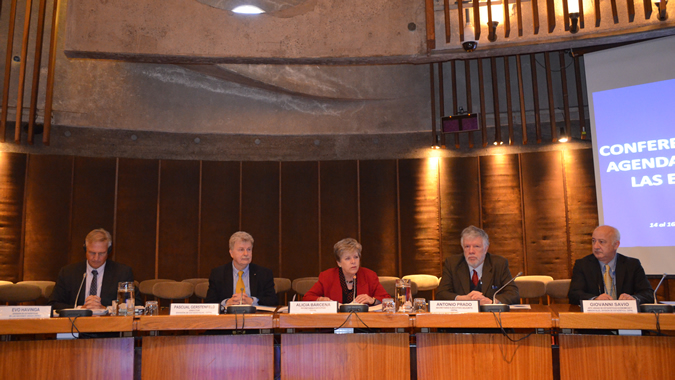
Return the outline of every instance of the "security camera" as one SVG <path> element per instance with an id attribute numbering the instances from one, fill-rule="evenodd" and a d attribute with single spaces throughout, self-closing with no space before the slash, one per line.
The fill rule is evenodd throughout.
<path id="1" fill-rule="evenodd" d="M 478 41 L 472 40 L 471 41 L 467 40 L 468 41 L 464 41 L 462 44 L 463 49 L 467 52 L 473 52 L 478 46 Z"/>

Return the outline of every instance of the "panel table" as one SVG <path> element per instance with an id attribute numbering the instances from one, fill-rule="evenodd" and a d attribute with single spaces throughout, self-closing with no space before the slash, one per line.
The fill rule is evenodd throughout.
<path id="1" fill-rule="evenodd" d="M 243 335 L 210 335 L 192 336 L 186 335 L 164 336 L 144 336 L 142 340 L 142 350 L 141 371 L 143 379 L 194 378 L 272 379 L 274 375 L 274 343 L 272 334 L 245 334 Z M 142 316 L 135 322 L 137 331 L 212 330 L 231 330 L 236 331 L 256 329 L 272 329 L 274 325 L 273 314 L 259 313 L 261 314 L 233 315 L 175 316 L 162 315 L 158 316 Z"/>
<path id="2" fill-rule="evenodd" d="M 453 333 L 416 333 L 417 351 L 417 374 L 419 379 L 437 379 L 460 378 L 483 379 L 553 379 L 551 340 L 551 334 L 533 334 L 528 337 L 523 333 L 509 334 L 513 340 L 523 339 L 515 343 L 501 334 L 489 333 L 481 333 L 481 329 L 506 328 L 529 329 L 550 329 L 554 328 L 551 311 L 541 305 L 532 305 L 532 310 L 513 311 L 499 314 L 487 313 L 455 314 L 417 314 L 415 321 L 415 328 L 453 328 Z M 466 328 L 466 333 L 461 332 Z"/>
<path id="3" fill-rule="evenodd" d="M 357 333 L 353 334 L 311 333 L 281 334 L 281 379 L 324 379 L 365 378 L 410 379 L 410 356 L 409 333 Z M 279 327 L 288 329 L 321 328 L 331 329 L 340 327 L 355 328 L 407 328 L 411 326 L 411 317 L 406 314 L 362 313 L 340 314 L 279 314 Z"/>
<path id="4" fill-rule="evenodd" d="M 108 379 L 133 378 L 134 360 L 134 338 L 105 338 L 103 339 L 56 340 L 31 340 L 0 342 L 0 378 L 5 379 L 15 378 L 40 379 L 53 378 L 76 379 Z M 88 333 L 132 332 L 132 317 L 80 317 L 71 319 L 65 318 L 9 320 L 0 320 L 0 335 L 47 334 L 75 332 Z"/>
<path id="5" fill-rule="evenodd" d="M 646 313 L 630 314 L 581 313 L 578 306 L 555 306 L 559 316 L 559 327 L 564 331 L 589 329 L 596 330 L 594 334 L 559 334 L 561 379 L 606 379 L 631 378 L 660 379 L 673 378 L 675 371 L 675 336 L 628 336 L 610 335 L 611 330 L 624 329 L 657 331 L 657 319 L 655 315 Z M 661 331 L 670 334 L 675 330 L 675 314 L 661 314 L 658 319 Z M 608 330 L 606 335 L 598 334 L 599 330 Z"/>

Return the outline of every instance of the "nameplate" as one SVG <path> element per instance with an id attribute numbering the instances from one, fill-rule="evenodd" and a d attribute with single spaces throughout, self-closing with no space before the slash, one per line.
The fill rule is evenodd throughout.
<path id="1" fill-rule="evenodd" d="M 51 306 L 0 306 L 0 319 L 43 319 L 51 317 Z"/>
<path id="2" fill-rule="evenodd" d="M 220 305 L 218 304 L 201 303 L 197 304 L 183 303 L 172 303 L 170 311 L 170 315 L 219 315 L 219 309 Z"/>
<path id="3" fill-rule="evenodd" d="M 330 314 L 337 313 L 338 305 L 338 301 L 290 301 L 289 304 L 289 314 Z"/>
<path id="4" fill-rule="evenodd" d="M 429 309 L 431 313 L 479 313 L 479 300 L 474 300 L 461 301 L 445 300 L 441 301 L 439 300 L 429 300 Z"/>
<path id="5" fill-rule="evenodd" d="M 583 313 L 638 313 L 636 300 L 583 300 L 581 305 Z"/>

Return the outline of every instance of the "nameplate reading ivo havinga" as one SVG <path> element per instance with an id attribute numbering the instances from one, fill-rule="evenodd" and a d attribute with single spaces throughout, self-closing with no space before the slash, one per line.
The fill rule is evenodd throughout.
<path id="1" fill-rule="evenodd" d="M 445 301 L 439 300 L 430 300 L 429 303 L 431 313 L 479 313 L 479 301 L 477 300 L 458 301 L 454 300 L 449 300 Z"/>
<path id="2" fill-rule="evenodd" d="M 51 306 L 0 306 L 0 319 L 43 319 L 51 317 Z"/>
<path id="3" fill-rule="evenodd" d="M 289 304 L 289 314 L 328 314 L 337 313 L 338 305 L 338 301 L 290 301 Z"/>
<path id="4" fill-rule="evenodd" d="M 636 300 L 583 300 L 581 305 L 583 313 L 637 313 L 637 304 Z"/>
<path id="5" fill-rule="evenodd" d="M 175 303 L 171 305 L 170 314 L 171 315 L 219 315 L 219 309 L 220 305 L 216 303 L 212 304 L 206 303 L 193 304 L 189 303 Z"/>

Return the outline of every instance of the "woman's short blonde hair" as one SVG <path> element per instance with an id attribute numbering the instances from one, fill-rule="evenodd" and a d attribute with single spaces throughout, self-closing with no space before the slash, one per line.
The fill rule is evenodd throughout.
<path id="1" fill-rule="evenodd" d="M 344 254 L 348 252 L 355 251 L 358 253 L 359 258 L 361 258 L 362 245 L 355 239 L 351 238 L 346 238 L 337 242 L 334 246 L 334 252 L 336 260 L 339 262 Z"/>

